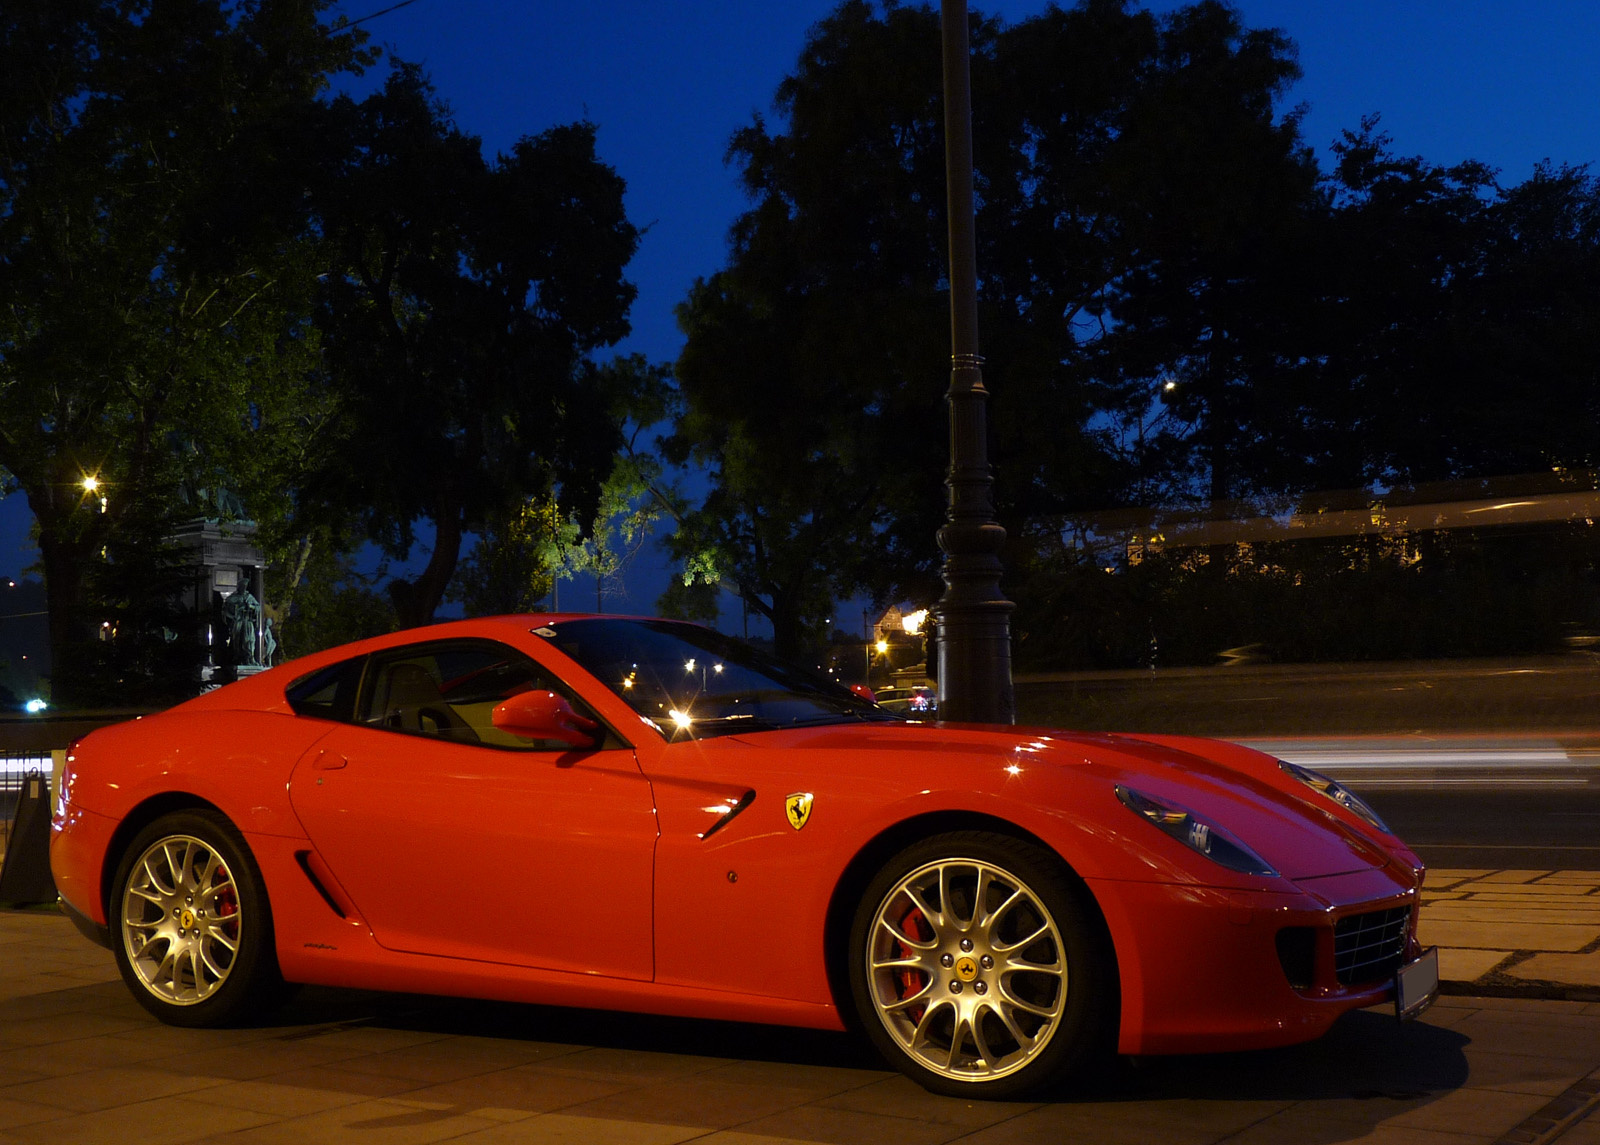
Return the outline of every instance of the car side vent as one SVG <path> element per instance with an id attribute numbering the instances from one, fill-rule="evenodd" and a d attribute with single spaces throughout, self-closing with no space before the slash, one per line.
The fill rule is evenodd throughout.
<path id="1" fill-rule="evenodd" d="M 302 850 L 294 853 L 295 860 L 315 890 L 332 911 L 341 919 L 348 919 L 348 914 L 317 874 L 311 865 L 311 852 Z"/>
<path id="2" fill-rule="evenodd" d="M 1297 989 L 1309 989 L 1314 982 L 1315 963 L 1316 929 L 1309 927 L 1286 927 L 1278 931 L 1276 937 L 1276 948 L 1281 967 L 1290 985 Z"/>

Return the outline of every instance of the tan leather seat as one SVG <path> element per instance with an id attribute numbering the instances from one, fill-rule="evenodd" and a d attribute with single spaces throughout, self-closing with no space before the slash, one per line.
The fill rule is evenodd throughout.
<path id="1" fill-rule="evenodd" d="M 398 730 L 466 742 L 481 742 L 475 732 L 445 701 L 429 673 L 418 664 L 401 663 L 393 666 L 386 675 L 387 694 L 380 708 L 384 726 Z"/>

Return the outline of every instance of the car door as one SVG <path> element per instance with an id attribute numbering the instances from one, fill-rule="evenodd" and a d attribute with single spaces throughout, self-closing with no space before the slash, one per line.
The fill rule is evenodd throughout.
<path id="1" fill-rule="evenodd" d="M 375 932 L 376 941 L 392 950 L 642 979 L 652 977 L 651 896 L 652 859 L 657 830 L 652 796 L 631 749 L 610 730 L 595 750 L 575 750 L 559 742 L 526 742 L 492 727 L 490 713 L 497 702 L 526 687 L 562 692 L 586 715 L 588 708 L 540 666 L 516 649 L 492 640 L 421 643 L 373 656 L 366 664 L 353 712 L 298 764 L 291 781 L 291 801 L 313 844 Z"/>

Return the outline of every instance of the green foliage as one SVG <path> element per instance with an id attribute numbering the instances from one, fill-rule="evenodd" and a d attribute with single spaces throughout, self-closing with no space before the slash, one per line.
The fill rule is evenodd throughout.
<path id="1" fill-rule="evenodd" d="M 665 369 L 636 356 L 618 358 L 595 371 L 594 380 L 613 421 L 631 429 L 598 492 L 592 514 L 586 519 L 555 491 L 535 494 L 490 519 L 455 579 L 449 598 L 463 603 L 469 615 L 541 611 L 547 598 L 555 609 L 559 582 L 585 573 L 596 577 L 595 611 L 603 612 L 608 591 L 616 591 L 621 574 L 640 551 L 663 516 L 678 511 L 680 498 L 664 480 L 661 460 L 639 446 L 640 437 L 667 416 L 674 400 Z"/>
<path id="2" fill-rule="evenodd" d="M 461 602 L 468 616 L 544 611 L 559 569 L 566 564 L 567 553 L 579 543 L 579 526 L 563 514 L 554 496 L 527 499 L 483 533 L 461 568 L 451 589 L 451 599 Z"/>
<path id="3" fill-rule="evenodd" d="M 341 98 L 334 105 L 333 173 L 316 196 L 316 211 L 338 255 L 340 272 L 327 278 L 319 320 L 328 361 L 349 401 L 341 450 L 324 478 L 336 504 L 359 505 L 368 534 L 396 558 L 408 553 L 424 518 L 435 529 L 430 560 L 417 578 L 388 585 L 402 627 L 429 621 L 452 581 L 463 535 L 512 523 L 520 502 L 559 488 L 574 512 L 591 518 L 622 438 L 604 375 L 589 355 L 627 334 L 626 314 L 635 292 L 621 274 L 637 245 L 638 232 L 623 214 L 623 181 L 594 155 L 594 125 L 581 122 L 520 139 L 507 154 L 486 160 L 479 139 L 460 131 L 418 67 L 398 63 L 382 89 L 360 102 Z"/>
<path id="4" fill-rule="evenodd" d="M 1006 26 L 974 14 L 971 30 L 980 312 L 999 519 L 1008 531 L 1006 590 L 1017 602 L 1018 662 L 1127 665 L 1147 660 L 1152 639 L 1186 662 L 1261 638 L 1267 614 L 1293 633 L 1295 608 L 1338 630 L 1335 606 L 1302 608 L 1306 599 L 1353 600 L 1343 572 L 1303 577 L 1280 610 L 1271 578 L 1216 583 L 1185 570 L 1155 603 L 1160 562 L 1115 578 L 1061 545 L 1048 522 L 1117 505 L 1217 504 L 1235 497 L 1592 466 L 1600 452 L 1600 182 L 1580 168 L 1546 166 L 1512 189 L 1477 162 L 1444 166 L 1398 155 L 1372 119 L 1346 134 L 1324 173 L 1282 103 L 1299 75 L 1294 46 L 1279 31 L 1248 29 L 1230 6 L 1205 0 L 1158 15 L 1117 0 L 1083 0 Z M 676 369 L 685 404 L 670 448 L 709 467 L 715 484 L 672 541 L 679 559 L 709 558 L 750 607 L 773 620 L 779 648 L 794 656 L 842 594 L 933 600 L 947 430 L 943 410 L 944 238 L 938 19 L 931 8 L 848 0 L 817 26 L 766 117 L 735 133 L 730 150 L 752 204 L 733 226 L 729 265 L 696 285 L 679 311 L 687 342 Z M 1424 573 L 1392 579 L 1389 565 L 1362 566 L 1374 587 L 1431 615 L 1407 586 L 1426 583 L 1459 604 L 1470 590 L 1440 572 L 1468 550 L 1446 548 Z M 1465 650 L 1443 621 L 1419 627 L 1438 649 Z M 1289 641 L 1307 656 L 1325 655 L 1308 635 Z M 1336 642 L 1353 656 L 1377 654 L 1351 637 Z"/>
<path id="5" fill-rule="evenodd" d="M 947 432 L 941 401 L 947 376 L 944 186 L 938 16 L 931 9 L 849 0 L 813 29 L 796 67 L 776 91 L 777 128 L 760 119 L 735 134 L 730 150 L 753 205 L 733 226 L 730 265 L 695 286 L 679 313 L 687 341 L 676 370 L 687 403 L 673 448 L 711 467 L 716 487 L 678 533 L 676 553 L 714 552 L 746 602 L 774 622 L 779 649 L 794 655 L 842 593 L 930 599 L 938 592 L 933 536 L 941 519 Z M 1031 515 L 1107 503 L 1134 468 L 1110 448 L 1111 428 L 1145 412 L 1143 345 L 1109 360 L 1101 344 L 1134 300 L 1184 298 L 1241 273 L 1260 294 L 1224 304 L 1239 313 L 1276 288 L 1255 270 L 1275 249 L 1275 226 L 1310 194 L 1316 178 L 1292 121 L 1274 118 L 1274 98 L 1296 74 L 1290 46 L 1277 34 L 1245 31 L 1231 9 L 1203 2 L 1161 19 L 1114 0 L 1094 0 L 1005 27 L 975 16 L 971 28 L 981 307 L 1001 516 L 1014 524 Z M 1185 347 L 1209 320 L 1203 313 L 1182 323 Z M 1233 253 L 1242 236 L 1251 239 L 1244 263 Z"/>
<path id="6" fill-rule="evenodd" d="M 282 476 L 271 455 L 283 439 L 249 432 L 293 398 L 280 386 L 311 366 L 314 348 L 302 325 L 316 267 L 300 202 L 307 181 L 296 143 L 318 116 L 316 96 L 332 73 L 364 63 L 358 36 L 338 33 L 320 21 L 325 0 L 149 0 L 141 2 L 22 0 L 0 13 L 0 403 L 0 462 L 35 514 L 49 601 L 57 703 L 94 702 L 98 678 L 89 629 L 121 607 L 119 591 L 97 602 L 91 572 L 101 551 L 125 550 L 118 567 L 132 569 L 129 553 L 157 542 L 168 517 L 148 507 L 174 494 L 180 480 L 213 488 L 220 479 L 247 498 L 263 490 L 252 479 Z M 79 482 L 96 475 L 107 498 L 106 511 L 85 502 Z M 175 458 L 173 440 L 201 446 Z"/>
<path id="7" fill-rule="evenodd" d="M 720 619 L 720 590 L 717 582 L 688 579 L 681 576 L 674 578 L 656 601 L 656 612 L 663 617 L 713 625 Z"/>
<path id="8" fill-rule="evenodd" d="M 306 550 L 304 563 L 298 566 L 302 579 L 291 595 L 275 597 L 269 587 L 268 605 L 276 601 L 276 628 L 280 646 L 279 655 L 284 661 L 355 640 L 395 631 L 397 622 L 389 596 L 379 587 L 387 571 L 380 565 L 378 571 L 364 575 L 356 569 L 349 553 L 332 544 Z M 292 610 L 281 602 L 292 599 Z"/>
<path id="9" fill-rule="evenodd" d="M 614 583 L 649 538 L 663 511 L 651 496 L 640 461 L 621 457 L 602 486 L 594 517 L 585 526 L 576 515 L 566 512 L 553 494 L 523 501 L 481 536 L 456 576 L 450 598 L 462 602 L 468 615 L 544 611 L 558 580 L 569 580 L 582 573 L 596 579 L 595 611 L 603 613 L 608 580 Z M 569 609 L 579 603 L 568 600 Z"/>

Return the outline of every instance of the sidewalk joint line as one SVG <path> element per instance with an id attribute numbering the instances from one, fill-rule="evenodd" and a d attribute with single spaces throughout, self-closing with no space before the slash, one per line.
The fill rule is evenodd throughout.
<path id="1" fill-rule="evenodd" d="M 1600 1107 L 1600 1070 L 1575 1083 L 1496 1141 L 1494 1145 L 1545 1145 L 1554 1142 Z"/>

